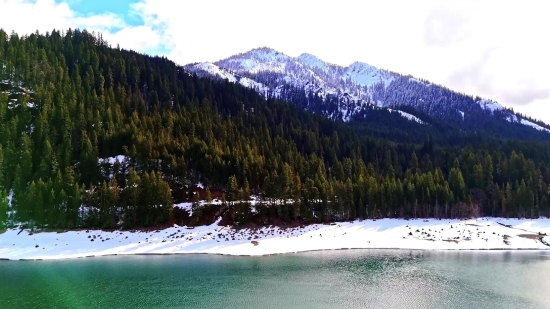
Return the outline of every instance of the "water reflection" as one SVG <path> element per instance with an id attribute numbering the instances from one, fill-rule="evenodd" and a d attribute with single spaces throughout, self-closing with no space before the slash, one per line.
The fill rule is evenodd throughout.
<path id="1" fill-rule="evenodd" d="M 202 255 L 113 257 L 57 261 L 25 262 L 0 262 L 0 308 L 47 308 L 56 307 L 79 308 L 315 308 L 550 308 L 546 295 L 550 282 L 547 275 L 550 270 L 550 252 L 446 251 L 441 252 L 396 250 L 351 250 L 347 251 L 329 251 L 262 257 L 231 257 Z"/>

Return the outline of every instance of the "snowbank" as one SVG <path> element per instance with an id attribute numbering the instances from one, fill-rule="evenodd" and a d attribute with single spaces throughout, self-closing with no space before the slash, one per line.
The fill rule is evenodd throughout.
<path id="1" fill-rule="evenodd" d="M 424 124 L 424 122 L 417 117 L 413 115 L 399 110 L 394 110 L 389 108 L 387 109 L 391 112 L 397 112 L 403 117 L 409 120 L 417 122 L 421 124 Z"/>
<path id="2" fill-rule="evenodd" d="M 391 219 L 356 221 L 351 223 L 318 224 L 295 229 L 281 229 L 277 227 L 266 227 L 254 230 L 224 227 L 217 224 L 192 228 L 175 226 L 161 231 L 122 231 L 108 232 L 96 230 L 59 233 L 52 232 L 31 234 L 27 230 L 21 231 L 12 229 L 0 235 L 0 259 L 56 259 L 106 255 L 145 254 L 171 254 L 200 253 L 238 255 L 264 255 L 308 251 L 356 248 L 448 250 L 511 250 L 516 249 L 545 250 L 549 249 L 550 235 L 550 219 L 522 220 L 511 220 L 495 218 L 481 218 L 466 221 L 454 220 L 405 220 Z"/>
<path id="3" fill-rule="evenodd" d="M 123 155 L 117 155 L 116 157 L 100 158 L 98 163 L 101 164 L 108 163 L 106 164 L 114 165 L 117 161 L 121 164 L 125 161 L 126 157 Z"/>

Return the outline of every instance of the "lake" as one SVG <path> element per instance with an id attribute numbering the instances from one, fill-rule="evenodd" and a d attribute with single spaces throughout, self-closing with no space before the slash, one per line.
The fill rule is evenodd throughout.
<path id="1" fill-rule="evenodd" d="M 52 261 L 0 261 L 0 308 L 251 308 L 491 308 L 550 308 L 550 252 L 494 251 L 426 251 L 392 250 L 348 250 L 315 252 L 261 257 L 240 257 L 205 255 L 137 256 L 115 256 Z"/>

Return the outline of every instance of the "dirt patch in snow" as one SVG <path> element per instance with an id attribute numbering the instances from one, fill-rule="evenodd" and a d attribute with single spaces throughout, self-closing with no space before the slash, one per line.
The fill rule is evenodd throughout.
<path id="1" fill-rule="evenodd" d="M 458 244 L 459 242 L 459 241 L 451 239 L 446 239 L 442 241 L 449 242 L 453 242 Z"/>
<path id="2" fill-rule="evenodd" d="M 537 240 L 542 239 L 542 236 L 541 235 L 533 234 L 518 234 L 517 236 L 529 239 L 532 239 Z"/>

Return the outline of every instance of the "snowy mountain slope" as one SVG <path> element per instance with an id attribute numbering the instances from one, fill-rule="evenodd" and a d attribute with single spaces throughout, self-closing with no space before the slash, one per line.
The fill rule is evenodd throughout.
<path id="1" fill-rule="evenodd" d="M 424 124 L 424 122 L 417 117 L 408 113 L 399 110 L 387 109 L 391 112 L 398 112 L 402 117 L 407 119 L 413 121 L 417 122 L 421 124 Z"/>
<path id="2" fill-rule="evenodd" d="M 193 64 L 186 66 L 187 70 L 194 72 L 200 75 L 205 76 L 213 77 L 223 79 L 227 79 L 229 82 L 238 83 L 248 88 L 251 88 L 262 94 L 268 93 L 269 88 L 264 85 L 253 80 L 231 72 L 228 70 L 208 62 L 203 63 L 199 63 Z"/>
<path id="3" fill-rule="evenodd" d="M 234 56 L 218 62 L 216 64 L 222 67 L 228 68 L 239 73 L 243 72 L 256 73 L 263 71 L 269 71 L 283 73 L 289 69 L 286 67 L 292 64 L 292 58 L 284 54 L 269 48 L 263 48 L 255 49 L 245 53 Z"/>
<path id="4" fill-rule="evenodd" d="M 326 73 L 331 70 L 331 66 L 330 66 L 326 63 L 315 56 L 307 53 L 304 53 L 294 59 L 301 63 L 313 69 L 317 69 L 321 71 Z"/>
<path id="5" fill-rule="evenodd" d="M 347 94 L 355 99 L 368 101 L 370 97 L 367 88 L 381 82 L 387 85 L 395 78 L 396 74 L 379 69 L 364 63 L 356 62 L 348 67 L 343 67 L 325 62 L 310 54 L 303 54 L 294 58 L 269 48 L 260 48 L 216 62 L 216 65 L 254 79 L 267 75 L 271 77 L 270 87 L 276 85 L 272 83 L 287 84 L 297 87 L 304 87 L 306 91 L 313 91 L 321 95 L 332 94 Z"/>
<path id="6" fill-rule="evenodd" d="M 424 124 L 415 114 L 424 114 L 446 123 L 469 130 L 478 130 L 488 125 L 494 129 L 511 122 L 507 119 L 517 114 L 494 101 L 465 95 L 427 81 L 383 70 L 362 62 L 355 62 L 346 67 L 328 63 L 311 54 L 304 53 L 297 57 L 292 57 L 272 49 L 265 47 L 251 50 L 213 63 L 202 63 L 187 65 L 185 69 L 203 76 L 226 79 L 256 90 L 266 97 L 275 97 L 294 103 L 300 107 L 336 120 L 349 121 L 368 110 L 373 105 L 400 111 L 404 105 L 408 108 L 400 112 L 406 118 Z M 516 122 L 530 129 L 550 133 L 550 126 L 546 128 L 524 119 Z"/>
<path id="7" fill-rule="evenodd" d="M 348 67 L 342 77 L 344 79 L 349 79 L 357 85 L 370 87 L 378 83 L 383 83 L 386 87 L 395 77 L 391 73 L 381 70 L 375 67 L 369 65 L 365 63 L 355 62 Z"/>
<path id="8" fill-rule="evenodd" d="M 491 100 L 484 99 L 480 99 L 476 101 L 481 107 L 487 110 L 493 111 L 498 110 L 502 110 L 505 108 L 500 104 Z"/>
<path id="9" fill-rule="evenodd" d="M 544 131 L 550 133 L 550 129 L 543 127 L 530 121 L 519 117 L 515 115 L 511 115 L 506 119 L 510 122 L 515 123 L 519 123 L 526 126 L 533 128 L 540 131 Z"/>
<path id="10" fill-rule="evenodd" d="M 314 94 L 320 98 L 325 99 L 329 96 L 336 98 L 335 111 L 323 111 L 318 104 L 313 111 L 333 118 L 347 121 L 360 112 L 372 100 L 368 88 L 379 82 L 387 84 L 394 78 L 393 74 L 362 63 L 357 62 L 348 67 L 343 67 L 325 62 L 310 54 L 303 54 L 294 58 L 269 48 L 259 48 L 213 63 L 190 64 L 185 67 L 188 71 L 195 72 L 199 75 L 225 79 L 236 83 L 235 76 L 240 75 L 257 83 L 250 83 L 250 88 L 261 89 L 260 93 L 269 96 L 288 100 L 292 93 L 297 89 L 306 93 Z M 314 105 L 309 103 L 302 106 L 309 109 Z M 241 84 L 247 86 L 243 81 L 237 81 Z M 263 88 L 264 84 L 268 89 Z"/>

